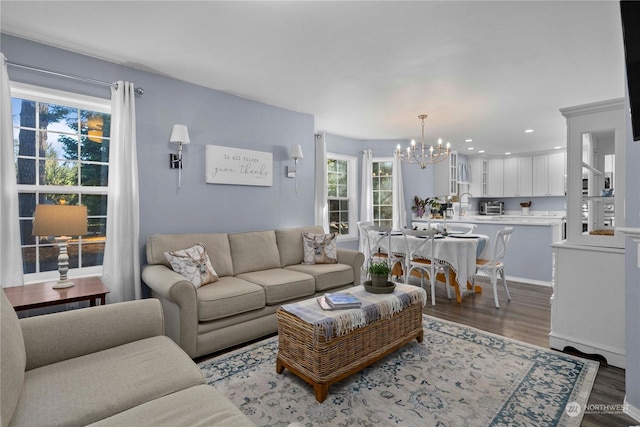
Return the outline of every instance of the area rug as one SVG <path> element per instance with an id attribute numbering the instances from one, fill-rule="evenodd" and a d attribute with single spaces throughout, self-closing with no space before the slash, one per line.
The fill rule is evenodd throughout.
<path id="1" fill-rule="evenodd" d="M 579 426 L 583 414 L 578 408 L 585 408 L 598 368 L 598 363 L 502 337 L 462 325 L 423 315 L 424 343 L 414 341 L 371 366 L 330 387 L 326 400 L 322 404 L 316 401 L 312 387 L 286 369 L 282 375 L 274 372 L 278 343 L 276 336 L 240 349 L 200 363 L 200 367 L 208 382 L 226 395 L 259 426 L 286 426 L 292 422 L 308 426 Z"/>

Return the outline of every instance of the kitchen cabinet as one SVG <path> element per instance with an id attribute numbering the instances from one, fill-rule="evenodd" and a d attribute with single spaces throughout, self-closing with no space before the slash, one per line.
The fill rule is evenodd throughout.
<path id="1" fill-rule="evenodd" d="M 532 196 L 532 157 L 511 157 L 503 159 L 503 197 L 517 197 Z"/>
<path id="2" fill-rule="evenodd" d="M 469 192 L 475 197 L 484 197 L 487 193 L 487 159 L 474 157 L 468 160 L 471 180 L 469 187 Z"/>
<path id="3" fill-rule="evenodd" d="M 434 196 L 452 196 L 458 194 L 458 155 L 456 151 L 451 151 L 449 157 L 445 160 L 434 164 Z"/>
<path id="4" fill-rule="evenodd" d="M 566 170 L 565 151 L 533 156 L 533 171 L 532 196 L 564 196 L 566 192 Z"/>
<path id="5" fill-rule="evenodd" d="M 490 197 L 503 197 L 503 182 L 504 170 L 503 159 L 499 158 L 494 159 L 487 159 L 487 192 L 485 196 Z"/>
<path id="6" fill-rule="evenodd" d="M 625 139 L 626 131 L 624 98 L 562 109 L 561 113 L 566 117 L 568 130 L 567 153 L 567 240 L 572 243 L 608 247 L 624 248 L 624 236 L 614 230 L 624 226 L 624 197 L 615 197 L 625 194 Z"/>
<path id="7" fill-rule="evenodd" d="M 620 195 L 625 195 L 625 151 L 626 141 L 625 100 L 622 98 L 562 109 L 560 111 L 567 121 L 567 239 L 552 245 L 555 269 L 552 285 L 550 347 L 562 350 L 574 348 L 585 353 L 603 355 L 612 366 L 624 368 L 626 363 L 625 348 L 625 238 L 618 228 L 624 227 L 624 198 L 605 195 L 609 189 Z"/>

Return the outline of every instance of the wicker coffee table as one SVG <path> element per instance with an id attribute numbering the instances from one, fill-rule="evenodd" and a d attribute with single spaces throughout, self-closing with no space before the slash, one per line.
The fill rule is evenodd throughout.
<path id="1" fill-rule="evenodd" d="M 397 283 L 393 294 L 379 295 L 370 294 L 361 286 L 342 291 L 351 293 L 363 301 L 362 313 L 372 320 L 365 325 L 359 325 L 339 332 L 331 325 L 334 318 L 353 317 L 345 313 L 352 310 L 322 311 L 315 298 L 295 304 L 283 305 L 277 311 L 279 346 L 276 364 L 276 373 L 283 373 L 285 368 L 312 385 L 318 402 L 323 402 L 327 395 L 329 386 L 353 374 L 370 365 L 415 339 L 419 342 L 423 342 L 422 309 L 426 300 L 426 293 L 422 288 Z"/>

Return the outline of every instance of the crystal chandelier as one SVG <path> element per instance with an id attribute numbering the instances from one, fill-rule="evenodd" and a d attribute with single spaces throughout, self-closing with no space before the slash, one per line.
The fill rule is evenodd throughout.
<path id="1" fill-rule="evenodd" d="M 400 144 L 398 144 L 396 152 L 399 156 L 401 160 L 411 164 L 418 164 L 422 170 L 428 165 L 442 161 L 448 158 L 450 154 L 450 145 L 448 141 L 445 148 L 443 147 L 441 138 L 438 139 L 438 146 L 434 149 L 433 145 L 426 149 L 424 138 L 424 128 L 427 115 L 423 114 L 418 116 L 421 121 L 422 130 L 421 147 L 417 149 L 415 140 L 412 140 L 410 145 L 407 147 L 406 152 L 402 152 Z"/>

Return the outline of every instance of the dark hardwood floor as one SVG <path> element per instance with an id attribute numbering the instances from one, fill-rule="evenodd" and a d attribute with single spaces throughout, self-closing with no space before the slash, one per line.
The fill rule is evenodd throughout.
<path id="1" fill-rule="evenodd" d="M 425 314 L 470 326 L 493 333 L 543 347 L 549 349 L 548 336 L 550 329 L 550 304 L 551 288 L 513 282 L 508 284 L 512 300 L 508 302 L 505 291 L 499 286 L 500 309 L 495 309 L 491 284 L 486 281 L 477 281 L 483 288 L 485 292 L 465 296 L 461 304 L 456 303 L 455 297 L 448 301 L 444 284 L 436 288 L 436 306 L 431 305 L 430 290 L 428 304 L 424 310 Z M 625 370 L 601 364 L 587 405 L 618 405 L 622 406 L 625 394 Z M 607 411 L 615 413 L 585 413 L 581 426 L 593 427 L 634 426 L 640 424 L 620 411 Z"/>

